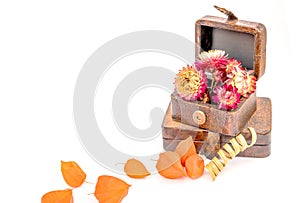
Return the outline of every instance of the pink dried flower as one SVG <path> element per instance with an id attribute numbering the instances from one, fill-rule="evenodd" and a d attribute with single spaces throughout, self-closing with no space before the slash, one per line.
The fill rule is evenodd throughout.
<path id="1" fill-rule="evenodd" d="M 249 71 L 248 73 L 247 70 L 241 66 L 239 62 L 230 64 L 227 65 L 227 70 L 231 72 L 228 73 L 230 79 L 225 82 L 229 85 L 231 85 L 237 88 L 238 89 L 238 93 L 244 97 L 248 98 L 251 93 L 255 92 L 256 86 L 256 77 L 254 76 L 249 75 Z"/>
<path id="2" fill-rule="evenodd" d="M 233 77 L 236 73 L 242 69 L 243 69 L 241 65 L 241 62 L 238 61 L 234 59 L 230 59 L 229 61 L 228 59 L 228 64 L 226 65 L 226 69 L 227 77 L 229 78 L 233 78 Z"/>
<path id="3" fill-rule="evenodd" d="M 205 73 L 202 70 L 198 71 L 193 67 L 188 65 L 187 66 L 182 68 L 176 76 L 174 84 L 175 86 L 175 92 L 177 92 L 178 96 L 188 101 L 193 101 L 197 99 L 202 100 L 206 90 L 206 82 L 207 82 Z"/>
<path id="4" fill-rule="evenodd" d="M 215 95 L 212 97 L 214 102 L 218 104 L 218 108 L 220 109 L 229 110 L 227 111 L 237 108 L 237 106 L 240 102 L 240 95 L 237 91 L 237 88 L 230 85 L 225 84 L 223 87 L 219 86 L 216 87 L 214 91 Z"/>
<path id="5" fill-rule="evenodd" d="M 225 51 L 219 50 L 209 50 L 208 52 L 204 51 L 199 54 L 199 58 L 200 60 L 195 62 L 196 69 L 199 70 L 204 70 L 212 72 L 214 72 L 215 69 L 218 69 L 224 66 L 226 66 L 228 59 L 228 55 L 226 54 L 225 56 Z"/>

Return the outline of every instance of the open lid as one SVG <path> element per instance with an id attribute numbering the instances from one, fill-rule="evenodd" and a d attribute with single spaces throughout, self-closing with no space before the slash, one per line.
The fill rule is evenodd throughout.
<path id="1" fill-rule="evenodd" d="M 196 22 L 195 27 L 195 35 L 196 51 L 195 49 L 196 60 L 199 60 L 199 52 L 217 49 L 225 51 L 229 56 L 229 58 L 234 58 L 242 62 L 242 65 L 249 70 L 254 70 L 254 74 L 258 80 L 265 72 L 266 56 L 266 29 L 264 25 L 260 23 L 239 20 L 231 11 L 215 6 L 220 11 L 226 14 L 229 18 L 224 18 L 212 16 L 205 16 Z"/>

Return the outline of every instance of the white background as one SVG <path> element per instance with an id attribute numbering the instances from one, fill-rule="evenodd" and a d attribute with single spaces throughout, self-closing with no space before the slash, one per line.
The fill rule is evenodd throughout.
<path id="1" fill-rule="evenodd" d="M 299 167 L 299 107 L 299 58 L 297 50 L 299 44 L 296 30 L 298 26 L 296 1 L 236 1 L 183 1 L 179 2 L 155 0 L 149 1 L 108 1 L 104 3 L 100 1 L 12 1 L 0 1 L 0 176 L 1 189 L 0 202 L 39 202 L 42 195 L 48 191 L 67 188 L 60 174 L 60 160 L 74 160 L 87 172 L 87 181 L 95 183 L 98 176 L 104 174 L 114 175 L 123 179 L 132 185 L 128 195 L 122 202 L 183 202 L 188 201 L 213 202 L 241 201 L 245 202 L 260 201 L 294 201 L 298 199 Z M 260 22 L 266 25 L 268 32 L 266 73 L 258 83 L 258 96 L 271 97 L 273 105 L 272 155 L 264 159 L 254 159 L 238 158 L 231 162 L 216 181 L 212 182 L 208 174 L 197 180 L 167 180 L 157 175 L 151 176 L 143 180 L 134 180 L 122 175 L 115 174 L 98 165 L 87 153 L 79 141 L 73 121 L 72 102 L 75 83 L 82 66 L 91 54 L 104 43 L 123 34 L 141 30 L 162 30 L 176 33 L 194 41 L 194 22 L 206 14 L 224 16 L 212 7 L 215 4 L 229 8 L 241 19 Z M 131 110 L 130 118 L 138 126 L 144 127 L 148 125 L 147 116 L 141 112 L 142 107 L 139 101 L 146 94 L 140 93 L 133 102 L 137 110 Z M 74 190 L 75 202 L 97 202 L 92 195 L 86 195 L 93 192 L 94 185 L 85 184 L 82 188 Z M 166 108 L 169 98 L 164 92 L 147 90 L 149 99 L 162 95 L 161 100 L 157 105 Z M 167 64 L 168 57 L 154 56 L 161 59 L 153 64 L 145 59 L 144 66 L 160 64 Z M 150 150 L 156 149 L 161 142 L 157 141 Z M 134 153 L 147 153 L 147 149 L 143 149 Z M 120 147 L 121 143 L 116 143 L 116 147 Z M 173 67 L 175 72 L 180 67 Z M 124 148 L 132 148 L 123 144 Z M 108 87 L 107 91 L 114 91 Z"/>

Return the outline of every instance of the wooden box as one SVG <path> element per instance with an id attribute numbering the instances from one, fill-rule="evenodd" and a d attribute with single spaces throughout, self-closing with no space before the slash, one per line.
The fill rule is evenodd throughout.
<path id="1" fill-rule="evenodd" d="M 212 16 L 206 16 L 197 21 L 195 25 L 196 61 L 200 52 L 215 49 L 223 50 L 229 54 L 230 58 L 234 58 L 242 62 L 242 65 L 249 70 L 253 70 L 254 74 L 258 80 L 265 72 L 266 52 L 266 29 L 264 25 L 260 23 L 239 20 L 236 18 L 229 15 L 229 18 L 224 18 Z M 218 133 L 229 135 L 234 135 L 242 131 L 244 127 L 256 110 L 256 94 L 254 93 L 249 96 L 249 98 L 243 98 L 237 109 L 231 111 L 219 110 L 215 104 L 206 104 L 201 101 L 186 101 L 181 98 L 175 93 L 171 94 L 172 114 L 173 119 L 182 123 L 190 125 Z"/>
<path id="2" fill-rule="evenodd" d="M 171 95 L 172 111 L 172 118 L 177 121 L 183 123 L 204 129 L 207 129 L 211 131 L 228 135 L 233 135 L 239 133 L 244 127 L 256 110 L 256 94 L 254 93 L 250 95 L 247 99 L 243 98 L 238 108 L 232 111 L 219 110 L 216 105 L 208 104 L 197 101 L 194 102 L 186 101 L 179 97 L 174 93 Z M 203 117 L 199 117 L 200 114 Z"/>
<path id="3" fill-rule="evenodd" d="M 180 141 L 185 140 L 189 135 L 193 138 L 197 151 L 204 155 L 208 158 L 212 158 L 215 154 L 224 144 L 228 143 L 231 138 L 236 135 L 226 135 L 222 134 L 214 133 L 208 130 L 181 123 L 172 119 L 171 113 L 172 109 L 171 104 L 170 104 L 166 113 L 164 120 L 162 124 L 163 144 L 165 150 L 174 150 Z M 271 152 L 271 140 L 272 118 L 272 109 L 271 100 L 268 98 L 256 98 L 257 106 L 257 110 L 249 120 L 241 131 L 241 132 L 250 143 L 251 136 L 247 128 L 252 127 L 256 130 L 257 136 L 257 141 L 255 145 L 247 149 L 243 152 L 242 152 L 237 156 L 248 157 L 257 157 L 261 158 L 269 156 Z"/>

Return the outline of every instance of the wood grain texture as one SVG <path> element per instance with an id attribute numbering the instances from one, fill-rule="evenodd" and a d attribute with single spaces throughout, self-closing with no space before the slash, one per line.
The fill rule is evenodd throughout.
<path id="1" fill-rule="evenodd" d="M 251 118 L 247 123 L 244 128 L 241 132 L 249 143 L 251 139 L 251 135 L 248 130 L 248 127 L 254 127 L 258 135 L 256 145 L 267 145 L 271 144 L 271 140 L 272 120 L 272 103 L 270 99 L 269 98 L 259 97 L 261 98 L 257 98 L 257 109 L 256 111 Z M 223 143 L 227 143 L 232 137 L 232 135 L 228 136 L 229 135 L 222 135 L 221 138 L 221 142 Z"/>
<path id="2" fill-rule="evenodd" d="M 255 145 L 238 154 L 237 156 L 240 157 L 264 158 L 268 157 L 271 153 L 271 144 L 267 145 Z M 213 145 L 209 145 L 202 141 L 194 141 L 194 142 L 197 152 L 209 159 L 211 159 L 216 155 L 220 148 L 224 144 Z M 163 146 L 166 151 L 171 151 L 175 150 L 175 149 L 181 140 L 175 140 L 163 139 Z M 199 151 L 202 150 L 202 152 Z"/>
<path id="3" fill-rule="evenodd" d="M 195 102 L 186 101 L 176 95 L 176 93 L 171 94 L 172 112 L 172 118 L 177 121 L 186 124 L 190 125 L 218 133 L 229 135 L 233 135 L 239 133 L 244 127 L 256 110 L 256 94 L 254 93 L 250 95 L 247 99 L 243 98 L 237 109 L 235 109 L 232 111 L 227 111 L 218 109 L 216 105 L 210 104 L 206 104 L 200 101 L 193 101 Z M 193 112 L 201 110 L 206 116 L 206 121 L 204 124 L 200 125 L 193 120 Z"/>
<path id="4" fill-rule="evenodd" d="M 254 51 L 254 56 L 248 56 L 253 58 L 253 67 L 250 68 L 254 70 L 254 75 L 259 79 L 265 73 L 266 57 L 266 48 L 267 34 L 266 27 L 260 23 L 241 20 L 231 21 L 227 21 L 227 18 L 218 17 L 214 16 L 205 16 L 197 21 L 196 20 L 195 27 L 195 44 L 196 42 L 195 51 L 195 55 L 196 59 L 199 59 L 198 55 L 203 49 L 205 50 L 203 43 L 211 44 L 211 42 L 201 40 L 203 35 L 212 35 L 212 33 L 206 33 L 208 32 L 212 32 L 211 29 L 203 29 L 206 28 L 220 29 L 253 35 L 254 39 L 253 43 Z M 243 52 L 243 50 L 236 50 L 236 53 L 230 53 L 228 54 L 234 56 L 239 54 L 239 52 Z"/>
<path id="5" fill-rule="evenodd" d="M 230 140 L 235 134 L 230 135 L 218 134 L 218 137 L 214 136 L 210 136 L 211 140 L 207 140 L 210 131 L 193 126 L 182 123 L 172 119 L 171 111 L 171 103 L 166 112 L 162 126 L 163 143 L 166 150 L 172 149 L 176 148 L 177 144 L 182 140 L 186 139 L 188 136 L 192 136 L 194 141 L 197 146 L 197 150 L 200 150 L 204 143 L 208 148 L 203 152 L 210 155 L 209 150 L 211 150 L 211 153 L 215 153 L 218 149 Z M 256 130 L 257 134 L 257 140 L 256 144 L 252 147 L 239 154 L 239 156 L 246 157 L 266 157 L 270 155 L 271 151 L 271 140 L 272 118 L 272 106 L 270 98 L 256 98 L 257 104 L 257 110 L 250 119 L 244 127 L 241 132 L 245 137 L 247 141 L 251 142 L 251 136 L 247 128 L 252 127 Z"/>

